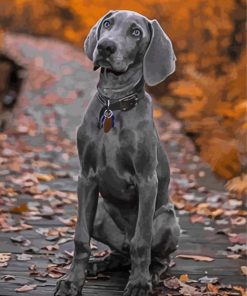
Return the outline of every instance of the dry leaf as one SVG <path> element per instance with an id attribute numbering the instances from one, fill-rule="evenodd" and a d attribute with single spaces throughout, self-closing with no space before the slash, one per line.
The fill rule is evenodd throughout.
<path id="1" fill-rule="evenodd" d="M 224 210 L 222 209 L 218 209 L 216 210 L 211 212 L 211 216 L 214 218 L 221 216 L 224 212 Z"/>
<path id="2" fill-rule="evenodd" d="M 23 203 L 21 204 L 20 205 L 20 206 L 12 208 L 11 210 L 10 208 L 10 212 L 14 214 L 21 214 L 25 212 L 28 212 L 29 210 L 27 203 Z"/>
<path id="3" fill-rule="evenodd" d="M 243 275 L 247 276 L 247 266 L 241 266 L 241 271 Z"/>
<path id="4" fill-rule="evenodd" d="M 206 284 L 211 283 L 217 283 L 219 279 L 216 277 L 210 277 L 212 278 L 205 276 L 201 278 L 198 280 L 201 284 L 202 283 Z"/>
<path id="5" fill-rule="evenodd" d="M 13 280 L 15 280 L 15 276 L 11 275 L 5 275 L 0 278 L 6 281 Z"/>
<path id="6" fill-rule="evenodd" d="M 160 110 L 162 109 L 154 108 L 153 113 L 153 117 L 156 119 L 160 118 L 162 115 L 162 111 Z"/>
<path id="7" fill-rule="evenodd" d="M 181 282 L 181 286 L 182 286 L 180 290 L 178 291 L 183 295 L 189 295 L 191 296 L 195 294 L 197 290 L 195 287 L 182 283 Z"/>
<path id="8" fill-rule="evenodd" d="M 0 261 L 1 263 L 9 261 L 11 256 L 11 253 L 0 253 Z"/>
<path id="9" fill-rule="evenodd" d="M 39 181 L 43 181 L 48 182 L 54 179 L 54 176 L 47 174 L 35 173 L 34 175 Z"/>
<path id="10" fill-rule="evenodd" d="M 246 293 L 245 289 L 243 287 L 237 286 L 233 286 L 233 289 L 240 292 L 242 296 L 247 296 Z"/>
<path id="11" fill-rule="evenodd" d="M 8 263 L 11 257 L 11 253 L 0 253 L 0 267 L 7 267 L 8 265 Z"/>
<path id="12" fill-rule="evenodd" d="M 168 288 L 168 289 L 175 290 L 179 289 L 181 285 L 181 282 L 176 277 L 172 277 L 172 278 L 165 279 L 163 282 L 164 286 Z"/>
<path id="13" fill-rule="evenodd" d="M 232 254 L 225 256 L 228 258 L 234 259 L 238 259 L 242 256 L 239 254 Z"/>
<path id="14" fill-rule="evenodd" d="M 32 259 L 32 255 L 27 254 L 23 253 L 24 254 L 17 254 L 16 257 L 18 261 L 30 261 Z"/>
<path id="15" fill-rule="evenodd" d="M 185 282 L 189 281 L 189 277 L 188 274 L 183 274 L 181 275 L 180 275 L 179 279 L 180 281 L 185 283 Z"/>
<path id="16" fill-rule="evenodd" d="M 202 223 L 202 225 L 205 221 L 205 217 L 197 215 L 193 215 L 190 217 L 190 221 L 194 224 L 195 223 Z"/>
<path id="17" fill-rule="evenodd" d="M 210 283 L 208 283 L 207 286 L 207 288 L 209 292 L 218 293 L 218 288 L 212 284 Z"/>
<path id="18" fill-rule="evenodd" d="M 16 292 L 26 292 L 31 291 L 35 289 L 36 289 L 37 285 L 25 285 L 19 288 L 15 289 Z"/>
<path id="19" fill-rule="evenodd" d="M 212 258 L 207 256 L 190 255 L 177 255 L 176 258 L 189 259 L 195 260 L 196 261 L 200 261 L 211 262 L 215 260 L 215 259 Z"/>
<path id="20" fill-rule="evenodd" d="M 242 217 L 236 217 L 238 218 L 233 218 L 231 219 L 231 223 L 232 225 L 236 225 L 241 226 L 246 224 L 246 218 Z"/>
<path id="21" fill-rule="evenodd" d="M 49 251 L 55 251 L 59 249 L 59 245 L 57 244 L 53 245 L 48 245 L 44 247 L 43 248 L 43 249 L 47 249 Z"/>

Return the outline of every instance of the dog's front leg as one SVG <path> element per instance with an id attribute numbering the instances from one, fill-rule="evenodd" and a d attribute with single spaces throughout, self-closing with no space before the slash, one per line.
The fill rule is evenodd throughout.
<path id="1" fill-rule="evenodd" d="M 66 276 L 58 281 L 55 296 L 74 296 L 81 295 L 81 290 L 85 280 L 85 272 L 90 254 L 90 237 L 92 232 L 93 224 L 97 207 L 98 195 L 98 188 L 97 183 L 89 178 L 80 177 L 78 181 L 78 218 L 75 233 L 74 244 L 75 246 L 74 255 L 70 271 Z"/>
<path id="2" fill-rule="evenodd" d="M 131 272 L 129 280 L 127 285 L 125 289 L 124 296 L 144 296 L 149 295 L 149 293 L 152 289 L 151 279 L 150 275 L 149 268 L 151 261 L 151 252 L 152 230 L 153 219 L 155 208 L 157 189 L 158 182 L 156 172 L 151 177 L 141 178 L 138 183 L 139 204 L 138 211 L 138 216 L 134 235 L 130 243 L 131 268 Z"/>

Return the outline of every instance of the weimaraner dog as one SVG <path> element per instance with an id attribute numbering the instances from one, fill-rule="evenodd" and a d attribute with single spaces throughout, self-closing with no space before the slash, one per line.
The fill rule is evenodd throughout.
<path id="1" fill-rule="evenodd" d="M 57 283 L 55 296 L 73 296 L 80 295 L 85 280 L 90 252 L 90 237 L 106 244 L 123 256 L 129 259 L 131 267 L 129 279 L 124 292 L 124 296 L 147 296 L 152 290 L 153 283 L 157 282 L 161 273 L 165 271 L 167 267 L 169 255 L 176 249 L 180 232 L 179 226 L 172 206 L 168 196 L 168 189 L 170 177 L 168 160 L 160 142 L 153 120 L 151 96 L 144 91 L 144 82 L 153 87 L 175 71 L 175 57 L 170 39 L 163 31 L 157 20 L 150 20 L 140 14 L 130 11 L 110 11 L 92 28 L 84 44 L 85 52 L 89 59 L 93 61 L 95 69 L 101 68 L 98 90 L 87 109 L 77 134 L 77 144 L 81 168 L 80 176 L 78 182 L 78 221 L 76 226 L 74 242 L 75 246 L 74 257 L 69 273 Z"/>

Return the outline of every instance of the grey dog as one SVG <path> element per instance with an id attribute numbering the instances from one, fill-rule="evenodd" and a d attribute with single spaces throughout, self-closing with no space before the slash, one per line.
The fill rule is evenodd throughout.
<path id="1" fill-rule="evenodd" d="M 106 244 L 123 256 L 128 257 L 131 265 L 130 276 L 123 296 L 139 296 L 148 295 L 152 290 L 152 285 L 167 268 L 169 254 L 176 249 L 180 232 L 179 226 L 172 206 L 169 200 L 168 189 L 170 179 L 169 164 L 161 144 L 154 124 L 152 112 L 152 101 L 149 95 L 144 91 L 144 82 L 151 86 L 161 82 L 175 70 L 175 57 L 170 39 L 163 31 L 157 20 L 150 20 L 134 11 L 111 11 L 101 18 L 91 30 L 84 44 L 85 52 L 89 59 L 93 61 L 95 69 L 100 68 L 100 79 L 98 85 L 98 90 L 88 107 L 77 133 L 77 144 L 81 168 L 81 172 L 78 182 L 78 221 L 76 226 L 74 243 L 75 247 L 74 256 L 69 273 L 57 283 L 55 296 L 71 296 L 80 295 L 85 280 L 90 252 L 90 241 L 91 237 Z"/>

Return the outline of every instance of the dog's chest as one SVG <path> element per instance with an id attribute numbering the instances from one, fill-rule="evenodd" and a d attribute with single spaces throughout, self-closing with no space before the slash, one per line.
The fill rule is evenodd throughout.
<path id="1" fill-rule="evenodd" d="M 132 198 L 135 192 L 135 178 L 134 159 L 136 147 L 136 134 L 133 130 L 124 128 L 125 129 L 119 130 L 116 128 L 107 133 L 105 133 L 101 130 L 98 136 L 84 146 L 83 161 L 82 167 L 84 167 L 88 173 L 93 172 L 95 176 L 98 180 L 100 191 L 103 197 L 116 196 L 121 199 L 125 199 Z"/>

